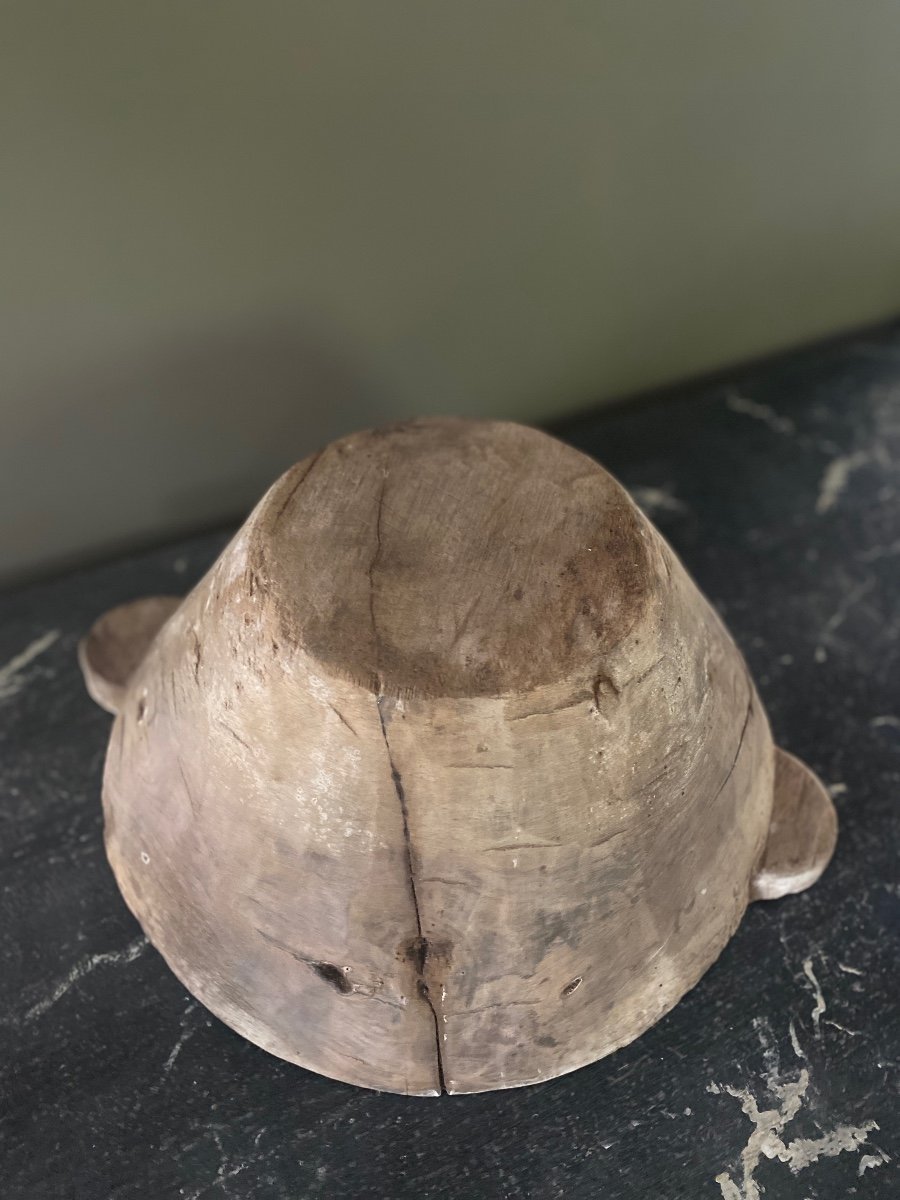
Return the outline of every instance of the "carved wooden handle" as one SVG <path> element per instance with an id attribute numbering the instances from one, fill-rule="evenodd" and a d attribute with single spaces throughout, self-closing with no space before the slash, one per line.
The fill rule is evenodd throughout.
<path id="1" fill-rule="evenodd" d="M 78 647 L 78 658 L 88 692 L 101 707 L 114 714 L 119 711 L 129 679 L 142 660 L 159 630 L 181 603 L 181 597 L 154 596 L 140 599 L 111 609 L 96 622 Z"/>
<path id="2" fill-rule="evenodd" d="M 824 785 L 808 767 L 792 755 L 776 747 L 774 802 L 767 842 L 762 860 L 751 882 L 751 900 L 775 899 L 807 889 L 819 878 L 833 854 L 837 835 L 837 816 L 832 800 Z"/>

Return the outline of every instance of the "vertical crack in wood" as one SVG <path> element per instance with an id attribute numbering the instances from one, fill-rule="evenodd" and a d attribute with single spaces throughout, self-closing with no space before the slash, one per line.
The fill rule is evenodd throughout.
<path id="1" fill-rule="evenodd" d="M 288 494 L 278 511 L 273 522 L 273 527 L 280 521 L 297 492 L 306 481 L 313 470 L 325 452 L 327 448 L 320 450 L 313 455 L 306 469 L 300 476 Z"/>
<path id="2" fill-rule="evenodd" d="M 408 878 L 417 932 L 416 944 L 417 950 L 412 963 L 416 974 L 416 985 L 419 995 L 429 1008 L 434 1025 L 436 1061 L 439 1088 L 442 1093 L 446 1091 L 441 1040 L 441 1025 L 437 1008 L 432 998 L 427 977 L 429 945 L 423 927 L 416 880 L 416 857 L 412 843 L 406 794 L 401 775 L 394 760 L 387 732 L 385 706 L 388 701 L 382 690 L 380 648 L 375 599 L 375 571 L 383 549 L 382 524 L 387 477 L 386 468 L 378 498 L 374 533 L 375 547 L 368 569 L 369 591 L 369 607 L 375 656 L 376 706 L 392 779 L 400 807 Z"/>
<path id="3" fill-rule="evenodd" d="M 747 731 L 753 711 L 753 688 L 751 683 L 747 707 L 736 750 L 730 767 L 712 799 L 711 804 L 714 804 L 734 774 L 744 744 Z"/>
<path id="4" fill-rule="evenodd" d="M 441 1025 L 438 1010 L 432 998 L 428 980 L 428 970 L 429 944 L 423 928 L 416 879 L 415 854 L 412 843 L 406 794 L 401 775 L 394 761 L 387 732 L 387 724 L 384 713 L 385 695 L 379 694 L 376 698 L 380 724 L 394 787 L 400 804 L 409 883 L 417 930 L 417 952 L 414 963 L 419 994 L 428 1006 L 434 1023 L 438 1078 L 440 1091 L 446 1091 L 441 1040 Z"/>
<path id="5" fill-rule="evenodd" d="M 377 690 L 380 696 L 381 691 L 380 644 L 375 607 L 375 590 L 374 574 L 382 552 L 382 520 L 387 478 L 387 473 L 385 472 L 378 498 L 374 531 L 375 537 L 375 549 L 368 567 L 369 597 L 369 609 L 374 649 L 375 670 Z"/>

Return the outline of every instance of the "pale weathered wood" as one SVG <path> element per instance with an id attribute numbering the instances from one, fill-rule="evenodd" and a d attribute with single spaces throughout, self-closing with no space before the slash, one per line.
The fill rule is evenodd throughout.
<path id="1" fill-rule="evenodd" d="M 297 465 L 271 488 L 219 560 L 165 624 L 125 682 L 103 778 L 108 854 L 123 894 L 152 940 L 187 987 L 227 1023 L 271 1052 L 331 1076 L 366 1086 L 416 1094 L 476 1091 L 531 1083 L 574 1069 L 630 1041 L 668 1010 L 711 964 L 737 925 L 751 895 L 781 894 L 812 882 L 831 852 L 819 796 L 815 830 L 803 825 L 815 804 L 777 807 L 778 853 L 765 850 L 773 804 L 774 751 L 766 717 L 738 650 L 673 553 L 617 483 L 593 461 L 534 430 L 508 424 L 438 420 L 352 435 Z M 796 870 L 808 839 L 817 847 Z M 104 662 L 96 648 L 83 662 Z"/>
<path id="2" fill-rule="evenodd" d="M 776 748 L 775 766 L 774 805 L 764 857 L 752 878 L 751 899 L 774 899 L 804 890 L 817 880 L 833 854 L 837 835 L 837 815 L 829 794 L 819 779 L 796 757 Z"/>
<path id="3" fill-rule="evenodd" d="M 99 705 L 113 714 L 117 713 L 124 699 L 129 679 L 142 660 L 162 625 L 180 605 L 182 598 L 170 596 L 152 596 L 121 605 L 104 614 L 78 646 L 78 656 L 88 692 Z"/>

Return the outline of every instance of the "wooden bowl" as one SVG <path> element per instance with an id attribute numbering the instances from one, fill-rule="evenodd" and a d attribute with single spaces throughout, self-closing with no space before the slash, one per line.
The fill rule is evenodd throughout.
<path id="1" fill-rule="evenodd" d="M 140 600 L 103 616 L 80 647 L 90 694 L 115 713 L 103 784 L 107 852 L 122 893 L 150 939 L 188 989 L 225 1022 L 271 1053 L 342 1081 L 400 1093 L 472 1092 L 534 1083 L 580 1067 L 631 1041 L 669 1010 L 716 959 L 752 899 L 777 897 L 814 883 L 833 851 L 837 820 L 826 790 L 805 766 L 773 746 L 767 718 L 739 650 L 667 544 L 615 480 L 591 459 L 535 430 L 503 423 L 432 419 L 351 435 L 296 465 L 272 486 L 214 566 L 187 597 Z"/>

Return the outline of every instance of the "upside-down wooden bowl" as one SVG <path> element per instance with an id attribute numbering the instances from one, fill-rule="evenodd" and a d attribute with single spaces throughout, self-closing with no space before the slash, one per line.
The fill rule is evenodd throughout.
<path id="1" fill-rule="evenodd" d="M 827 863 L 837 834 L 833 807 L 821 783 L 799 761 L 774 748 L 766 716 L 741 654 L 672 551 L 616 481 L 592 460 L 539 432 L 511 424 L 434 419 L 346 437 L 293 467 L 268 491 L 215 565 L 186 598 L 142 600 L 107 613 L 81 644 L 81 660 L 92 696 L 116 713 L 102 786 L 108 854 L 122 893 L 152 941 L 187 988 L 230 1026 L 276 1055 L 343 1081 L 403 1093 L 471 1092 L 534 1083 L 580 1067 L 631 1041 L 672 1007 L 716 959 L 752 899 L 780 896 L 812 884 Z"/>

